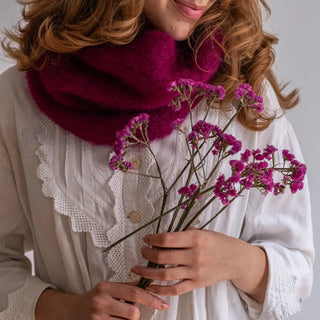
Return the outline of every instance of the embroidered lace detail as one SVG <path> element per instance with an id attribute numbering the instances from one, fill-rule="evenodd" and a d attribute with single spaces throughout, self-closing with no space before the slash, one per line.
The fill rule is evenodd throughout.
<path id="1" fill-rule="evenodd" d="M 37 300 L 42 291 L 50 286 L 47 284 L 42 282 L 36 278 L 28 277 L 22 287 L 16 291 L 13 292 L 8 295 L 8 305 L 7 309 L 0 313 L 0 320 L 27 320 L 34 319 L 34 311 Z"/>
<path id="2" fill-rule="evenodd" d="M 296 279 L 292 275 L 288 273 L 287 269 L 284 263 L 279 256 L 274 262 L 274 282 L 276 287 L 275 292 L 276 296 L 275 307 L 276 313 L 279 314 L 279 319 L 286 319 L 291 316 L 299 312 L 302 306 L 302 301 L 300 301 L 296 293 L 297 292 L 295 288 L 296 284 Z"/>
<path id="3" fill-rule="evenodd" d="M 238 291 L 244 305 L 244 307 L 248 314 L 248 318 L 251 320 L 259 318 L 260 319 L 275 319 L 284 320 L 297 313 L 301 310 L 302 302 L 299 298 L 296 287 L 296 278 L 290 273 L 289 273 L 281 255 L 270 246 L 267 243 L 262 246 L 259 244 L 253 244 L 263 247 L 266 251 L 268 255 L 269 265 L 269 278 L 270 276 L 267 292 L 265 304 L 259 304 L 240 290 Z"/>
<path id="4" fill-rule="evenodd" d="M 92 238 L 94 245 L 101 248 L 106 247 L 108 243 L 107 235 L 104 227 L 100 225 L 88 217 L 82 209 L 74 205 L 74 203 L 67 197 L 65 192 L 57 185 L 53 170 L 54 166 L 55 143 L 56 130 L 60 129 L 46 117 L 42 115 L 40 120 L 44 131 L 38 134 L 38 140 L 41 146 L 35 151 L 40 161 L 37 171 L 37 175 L 43 182 L 42 187 L 42 191 L 45 196 L 53 198 L 55 210 L 59 213 L 69 217 L 71 220 L 72 230 L 76 232 L 89 232 Z"/>

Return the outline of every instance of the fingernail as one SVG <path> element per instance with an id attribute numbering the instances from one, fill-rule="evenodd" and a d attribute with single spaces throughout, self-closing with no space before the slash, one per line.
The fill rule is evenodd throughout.
<path id="1" fill-rule="evenodd" d="M 151 292 L 154 293 L 156 292 L 154 288 L 149 286 L 149 287 L 146 288 L 146 290 Z"/>
<path id="2" fill-rule="evenodd" d="M 170 309 L 170 305 L 166 303 L 162 303 L 161 305 L 161 309 L 165 310 L 169 310 Z"/>

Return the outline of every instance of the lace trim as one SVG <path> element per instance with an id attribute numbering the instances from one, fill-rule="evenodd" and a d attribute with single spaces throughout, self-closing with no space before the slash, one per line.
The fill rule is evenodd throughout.
<path id="1" fill-rule="evenodd" d="M 32 277 L 28 277 L 22 287 L 16 291 L 9 294 L 8 297 L 8 308 L 0 313 L 0 320 L 27 320 L 34 319 L 34 314 L 35 308 L 38 298 L 43 291 L 51 285 L 44 283 L 36 278 Z"/>
<path id="2" fill-rule="evenodd" d="M 239 290 L 240 296 L 244 303 L 244 307 L 248 314 L 248 318 L 253 320 L 258 318 L 266 320 L 272 318 L 284 320 L 300 311 L 302 306 L 302 300 L 299 299 L 296 288 L 296 279 L 293 275 L 289 274 L 281 256 L 271 247 L 267 244 L 252 244 L 264 248 L 268 256 L 269 266 L 269 272 L 270 276 L 265 303 L 263 304 L 259 304 Z"/>
<path id="3" fill-rule="evenodd" d="M 55 140 L 56 130 L 60 129 L 46 117 L 41 114 L 40 119 L 43 131 L 37 135 L 40 146 L 36 151 L 36 154 L 40 161 L 37 171 L 37 175 L 43 182 L 42 187 L 42 191 L 45 196 L 53 198 L 54 204 L 54 209 L 59 213 L 69 217 L 71 221 L 72 230 L 75 232 L 89 232 L 93 242 L 96 247 L 104 248 L 109 244 L 105 229 L 87 216 L 82 209 L 76 207 L 66 195 L 58 186 L 55 179 L 53 170 L 54 162 Z"/>
<path id="4" fill-rule="evenodd" d="M 302 305 L 302 301 L 300 301 L 296 293 L 296 289 L 295 288 L 296 284 L 296 280 L 293 276 L 288 274 L 287 269 L 284 263 L 279 259 L 275 259 L 274 264 L 274 282 L 278 287 L 275 292 L 276 304 L 275 309 L 279 315 L 279 319 L 286 319 L 291 316 L 297 313 L 301 310 Z"/>

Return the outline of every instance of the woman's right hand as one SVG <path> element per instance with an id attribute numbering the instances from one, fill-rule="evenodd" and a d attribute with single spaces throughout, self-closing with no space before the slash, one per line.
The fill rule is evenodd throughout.
<path id="1" fill-rule="evenodd" d="M 122 302 L 123 301 L 128 301 L 145 305 L 152 308 L 164 311 L 169 309 L 169 305 L 159 298 L 151 294 L 146 290 L 136 287 L 136 283 L 126 283 L 102 282 L 85 294 L 78 295 L 65 293 L 50 289 L 45 290 L 41 295 L 36 306 L 36 320 L 87 320 L 96 320 L 119 319 L 138 320 L 140 316 L 139 308 L 133 304 Z"/>

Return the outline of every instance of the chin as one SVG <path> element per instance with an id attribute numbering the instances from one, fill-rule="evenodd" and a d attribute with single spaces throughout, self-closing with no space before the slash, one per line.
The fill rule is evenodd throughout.
<path id="1" fill-rule="evenodd" d="M 186 36 L 186 34 L 169 34 L 177 41 L 184 41 L 188 39 L 189 35 L 189 32 Z"/>
<path id="2" fill-rule="evenodd" d="M 183 29 L 179 26 L 178 27 L 172 26 L 168 28 L 162 30 L 171 36 L 177 41 L 183 41 L 187 39 L 189 39 L 188 38 L 192 32 L 192 30 L 191 28 L 187 28 Z"/>

